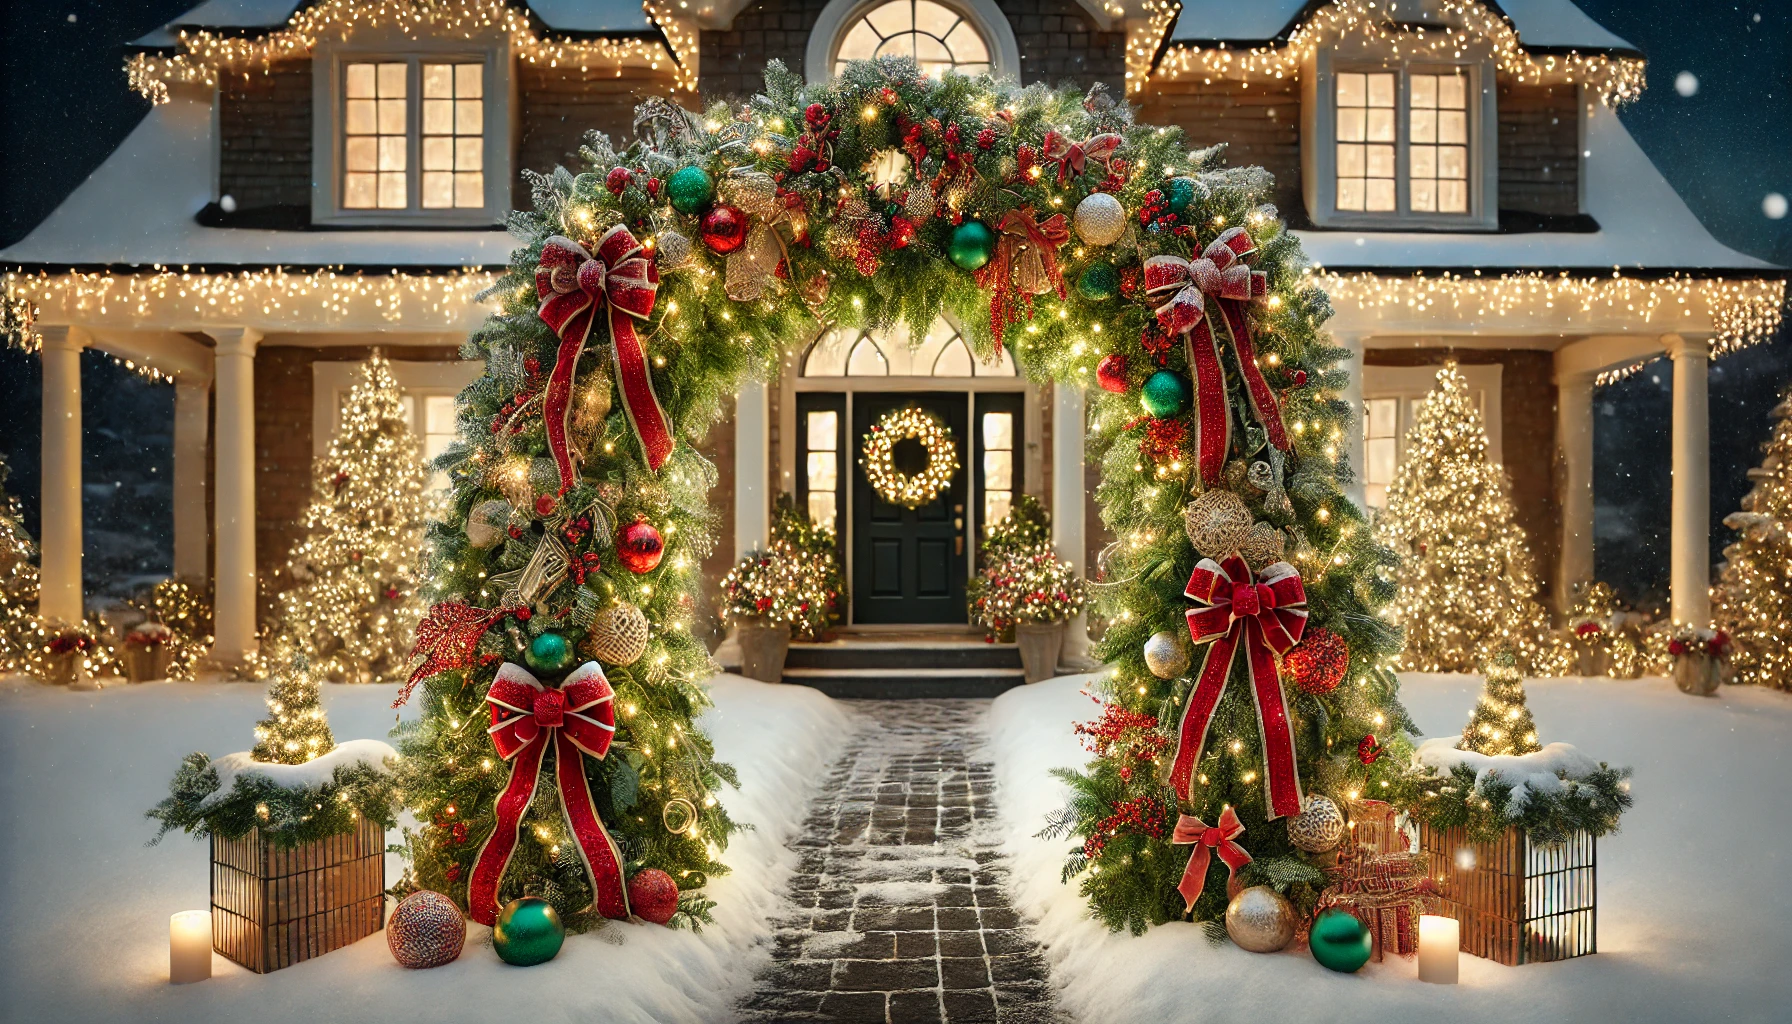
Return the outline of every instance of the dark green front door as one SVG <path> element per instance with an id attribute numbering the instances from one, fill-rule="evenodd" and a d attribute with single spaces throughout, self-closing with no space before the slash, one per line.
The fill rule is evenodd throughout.
<path id="1" fill-rule="evenodd" d="M 849 438 L 853 469 L 853 606 L 855 623 L 966 623 L 965 590 L 967 564 L 964 543 L 968 464 L 972 454 L 967 421 L 967 396 L 963 393 L 878 394 L 861 392 L 853 396 L 852 428 Z M 933 502 L 911 510 L 879 499 L 863 473 L 862 441 L 872 424 L 891 410 L 911 404 L 930 411 L 949 426 L 957 445 L 960 466 L 951 483 Z M 897 469 L 912 474 L 925 464 L 926 454 L 918 441 L 898 442 L 893 460 Z"/>

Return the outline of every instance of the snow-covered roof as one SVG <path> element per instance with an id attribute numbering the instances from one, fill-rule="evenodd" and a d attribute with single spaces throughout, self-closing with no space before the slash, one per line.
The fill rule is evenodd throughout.
<path id="1" fill-rule="evenodd" d="M 1183 0 L 1181 12 L 1168 37 L 1172 44 L 1220 42 L 1253 44 L 1283 41 L 1318 8 L 1326 5 L 1320 0 L 1254 0 L 1245 4 L 1236 0 Z M 1584 53 L 1638 53 L 1637 48 L 1593 21 L 1570 0 L 1482 0 L 1485 6 L 1504 15 L 1528 50 L 1576 49 Z M 1383 0 L 1382 7 L 1391 19 L 1401 18 L 1403 6 L 1417 18 L 1424 0 Z"/>
<path id="2" fill-rule="evenodd" d="M 223 30 L 238 33 L 255 29 L 271 30 L 285 25 L 294 13 L 312 0 L 206 0 L 158 29 L 135 41 L 133 45 L 152 48 L 172 46 L 177 42 L 176 29 L 200 29 Z M 526 7 L 548 28 L 557 32 L 600 35 L 608 33 L 627 34 L 654 31 L 640 0 L 528 0 Z"/>

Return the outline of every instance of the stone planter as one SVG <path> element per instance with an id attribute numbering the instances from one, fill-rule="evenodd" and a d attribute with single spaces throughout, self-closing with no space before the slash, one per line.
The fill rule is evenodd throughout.
<path id="1" fill-rule="evenodd" d="M 1611 666 L 1610 654 L 1604 648 L 1582 648 L 1577 654 L 1576 675 L 1583 677 L 1603 677 L 1609 674 Z"/>
<path id="2" fill-rule="evenodd" d="M 70 685 L 80 682 L 83 674 L 83 652 L 78 649 L 64 653 L 47 653 L 44 660 L 44 682 L 53 685 Z"/>
<path id="3" fill-rule="evenodd" d="M 143 683 L 167 678 L 172 659 L 172 650 L 167 642 L 149 645 L 127 644 L 124 649 L 123 660 L 127 680 L 131 683 Z"/>
<path id="4" fill-rule="evenodd" d="M 742 674 L 748 678 L 772 683 L 781 682 L 790 641 L 790 630 L 788 624 L 769 624 L 762 619 L 741 619 L 737 627 L 737 635 L 742 654 Z"/>
<path id="5" fill-rule="evenodd" d="M 1674 658 L 1674 677 L 1677 688 L 1685 693 L 1696 696 L 1709 696 L 1715 693 L 1721 681 L 1721 661 L 1703 653 L 1688 653 Z"/>
<path id="6" fill-rule="evenodd" d="M 1029 684 L 1053 677 L 1056 673 L 1058 660 L 1062 645 L 1063 623 L 1023 623 L 1015 626 L 1016 642 L 1020 653 L 1026 680 Z"/>

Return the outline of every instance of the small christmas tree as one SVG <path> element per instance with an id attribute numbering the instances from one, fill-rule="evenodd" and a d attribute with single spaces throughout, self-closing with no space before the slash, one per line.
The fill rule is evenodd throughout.
<path id="1" fill-rule="evenodd" d="M 1517 658 L 1510 649 L 1500 650 L 1484 667 L 1485 685 L 1457 748 L 1491 756 L 1528 754 L 1540 749 L 1534 722 L 1527 704 L 1522 675 L 1517 666 Z"/>
<path id="2" fill-rule="evenodd" d="M 1474 671 L 1503 648 L 1513 648 L 1521 670 L 1558 676 L 1567 669 L 1566 645 L 1551 632 L 1548 612 L 1535 600 L 1538 586 L 1526 537 L 1516 522 L 1505 471 L 1487 460 L 1487 434 L 1463 378 L 1452 361 L 1443 368 L 1408 437 L 1408 447 L 1389 492 L 1387 508 L 1376 524 L 1377 537 L 1401 557 L 1398 594 L 1389 608 L 1390 618 L 1404 628 L 1406 643 L 1400 666 L 1419 671 Z"/>
<path id="3" fill-rule="evenodd" d="M 5 491 L 4 484 L 10 469 L 0 457 L 0 674 L 39 674 L 39 663 L 45 639 L 44 632 L 36 614 L 39 592 L 38 570 L 35 561 L 35 545 L 22 524 L 22 512 L 18 499 Z"/>
<path id="4" fill-rule="evenodd" d="M 274 657 L 280 667 L 269 681 L 266 696 L 268 715 L 255 726 L 256 744 L 251 754 L 255 761 L 288 764 L 302 764 L 330 751 L 336 745 L 321 702 L 319 686 L 303 656 L 286 651 Z"/>
<path id="5" fill-rule="evenodd" d="M 394 681 L 402 676 L 408 649 L 425 607 L 416 591 L 417 564 L 422 544 L 427 473 L 388 362 L 376 351 L 367 363 L 342 412 L 342 427 L 315 469 L 314 498 L 304 517 L 307 535 L 288 557 L 287 572 L 298 583 L 279 596 L 277 630 L 293 636 L 299 650 L 321 676 L 355 682 Z"/>
<path id="6" fill-rule="evenodd" d="M 1792 468 L 1787 461 L 1792 452 L 1792 391 L 1791 387 L 1773 411 L 1774 428 L 1761 465 L 1747 472 L 1754 486 L 1742 500 L 1740 510 L 1725 517 L 1724 524 L 1739 533 L 1735 541 L 1724 549 L 1725 562 L 1714 591 L 1713 623 L 1736 641 L 1729 657 L 1736 681 L 1792 690 L 1792 586 L 1792 536 L 1787 527 L 1792 518 Z"/>

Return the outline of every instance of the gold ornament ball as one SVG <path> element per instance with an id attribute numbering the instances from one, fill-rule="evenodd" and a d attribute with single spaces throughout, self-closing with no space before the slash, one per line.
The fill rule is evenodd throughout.
<path id="1" fill-rule="evenodd" d="M 1241 549 L 1250 537 L 1254 524 L 1253 517 L 1242 499 L 1228 490 L 1214 488 L 1203 493 L 1185 509 L 1185 530 L 1196 551 L 1208 558 L 1221 559 Z"/>
<path id="2" fill-rule="evenodd" d="M 1243 890 L 1230 900 L 1225 917 L 1227 935 L 1240 947 L 1250 952 L 1267 953 L 1280 951 L 1292 940 L 1297 926 L 1295 910 L 1287 899 L 1268 886 L 1253 886 Z"/>
<path id="3" fill-rule="evenodd" d="M 1287 827 L 1289 840 L 1292 845 L 1307 852 L 1320 853 L 1335 849 L 1341 841 L 1346 829 L 1344 816 L 1335 802 L 1325 796 L 1311 795 L 1306 798 L 1301 812 L 1289 819 Z"/>
<path id="4" fill-rule="evenodd" d="M 1240 552 L 1253 570 L 1259 570 L 1273 563 L 1284 560 L 1285 538 L 1282 532 L 1269 524 L 1260 522 L 1255 524 L 1240 547 Z"/>
<path id="5" fill-rule="evenodd" d="M 1165 679 L 1175 678 L 1186 672 L 1190 664 L 1191 655 L 1187 644 L 1176 632 L 1167 630 L 1155 633 L 1146 641 L 1143 651 L 1147 667 L 1156 678 Z"/>
<path id="6" fill-rule="evenodd" d="M 1120 201 L 1110 194 L 1097 192 L 1089 195 L 1079 203 L 1074 212 L 1074 224 L 1077 234 L 1088 244 L 1102 246 L 1111 244 L 1119 239 L 1125 230 L 1125 211 Z"/>
<path id="7" fill-rule="evenodd" d="M 609 665 L 624 666 L 634 663 L 644 654 L 648 644 L 650 632 L 648 619 L 637 606 L 625 601 L 620 601 L 610 608 L 599 613 L 592 622 L 583 646 L 590 655 Z"/>
<path id="8" fill-rule="evenodd" d="M 663 230 L 656 238 L 657 265 L 660 270 L 667 271 L 682 268 L 690 262 L 692 254 L 692 244 L 688 237 L 674 230 Z"/>

